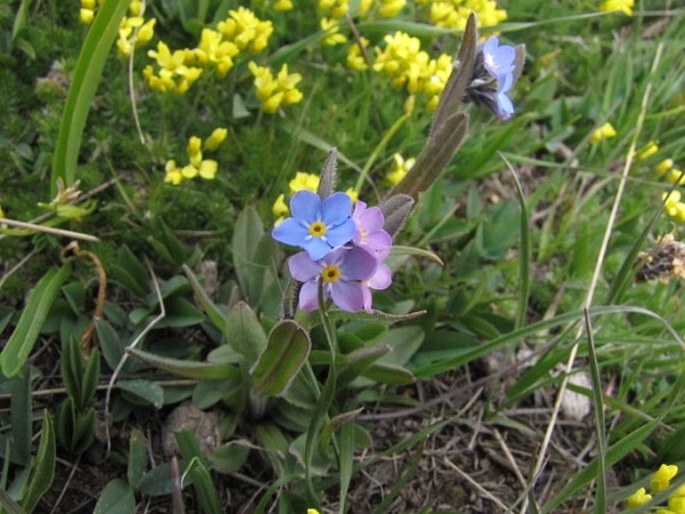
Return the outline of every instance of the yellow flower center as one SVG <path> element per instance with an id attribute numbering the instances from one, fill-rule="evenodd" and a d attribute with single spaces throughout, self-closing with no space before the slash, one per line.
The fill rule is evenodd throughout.
<path id="1" fill-rule="evenodd" d="M 323 236 L 326 232 L 326 225 L 319 221 L 317 221 L 310 224 L 309 229 L 309 234 L 312 236 L 319 237 Z"/>
<path id="2" fill-rule="evenodd" d="M 335 265 L 327 265 L 323 270 L 321 274 L 322 279 L 326 282 L 335 282 L 339 280 L 341 275 L 339 267 Z"/>

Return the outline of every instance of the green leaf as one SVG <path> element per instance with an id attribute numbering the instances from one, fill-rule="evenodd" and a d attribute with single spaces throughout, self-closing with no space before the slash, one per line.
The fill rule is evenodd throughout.
<path id="1" fill-rule="evenodd" d="M 113 370 L 116 368 L 122 357 L 125 349 L 125 345 L 121 340 L 118 333 L 114 329 L 107 321 L 101 318 L 96 318 L 95 321 L 96 330 L 100 344 L 101 349 L 108 366 Z"/>
<path id="2" fill-rule="evenodd" d="M 386 364 L 376 363 L 371 366 L 363 374 L 363 376 L 376 382 L 391 385 L 406 385 L 416 382 L 416 377 L 408 370 L 402 367 Z"/>
<path id="3" fill-rule="evenodd" d="M 238 471 L 246 461 L 250 451 L 250 447 L 236 442 L 231 442 L 217 448 L 209 458 L 213 469 L 220 473 L 232 473 Z"/>
<path id="4" fill-rule="evenodd" d="M 376 361 L 392 351 L 392 349 L 387 343 L 361 348 L 344 356 L 344 363 L 339 368 L 336 387 L 339 391 L 368 369 Z"/>
<path id="5" fill-rule="evenodd" d="M 31 395 L 30 374 L 29 367 L 26 365 L 21 374 L 12 379 L 11 388 L 11 407 L 10 416 L 11 424 L 12 460 L 22 465 L 28 465 L 31 454 L 31 441 L 33 433 L 32 426 L 32 406 Z"/>
<path id="6" fill-rule="evenodd" d="M 158 356 L 141 350 L 131 348 L 127 348 L 126 352 L 131 355 L 157 368 L 182 376 L 189 378 L 202 379 L 225 379 L 239 376 L 239 370 L 230 364 L 222 363 L 212 363 L 182 360 Z"/>
<path id="7" fill-rule="evenodd" d="M 147 380 L 139 379 L 119 381 L 117 385 L 119 389 L 132 394 L 147 403 L 151 404 L 158 409 L 162 407 L 164 403 L 164 391 L 162 387 Z"/>
<path id="8" fill-rule="evenodd" d="M 93 103 L 93 99 L 111 48 L 118 34 L 119 27 L 130 0 L 109 0 L 100 7 L 83 44 L 73 74 L 59 131 L 52 164 L 51 187 L 51 197 L 57 194 L 57 180 L 62 179 L 67 186 L 75 181 L 77 161 L 83 132 L 89 111 Z"/>
<path id="9" fill-rule="evenodd" d="M 26 514 L 26 511 L 14 500 L 12 498 L 3 488 L 0 488 L 0 507 L 5 510 L 0 510 L 4 514 Z"/>
<path id="10" fill-rule="evenodd" d="M 252 366 L 264 350 L 267 344 L 267 337 L 254 312 L 247 304 L 241 301 L 234 306 L 229 313 L 226 325 L 226 331 L 225 335 L 228 346 L 229 345 L 245 357 L 245 362 L 248 366 Z"/>
<path id="11" fill-rule="evenodd" d="M 96 348 L 91 354 L 87 362 L 83 376 L 81 387 L 81 405 L 79 406 L 81 410 L 85 410 L 92 400 L 95 394 L 100 374 L 100 357 L 99 352 Z"/>
<path id="12" fill-rule="evenodd" d="M 59 292 L 61 286 L 71 270 L 67 264 L 58 269 L 51 269 L 40 279 L 31 293 L 17 325 L 9 340 L 0 354 L 0 369 L 6 377 L 11 377 L 19 373 L 34 346 L 44 322 Z"/>
<path id="13" fill-rule="evenodd" d="M 200 283 L 197 277 L 189 267 L 185 264 L 183 264 L 182 268 L 188 279 L 195 295 L 195 297 L 203 311 L 215 326 L 224 334 L 226 333 L 226 317 L 219 309 L 209 297 Z"/>
<path id="14" fill-rule="evenodd" d="M 32 463 L 31 472 L 27 485 L 24 497 L 21 503 L 24 508 L 27 512 L 32 512 L 35 507 L 42 496 L 50 487 L 53 482 L 56 457 L 55 436 L 52 419 L 46 409 L 43 416 L 42 432 L 38 450 L 34 460 Z"/>
<path id="15" fill-rule="evenodd" d="M 291 320 L 285 320 L 278 323 L 270 333 L 267 346 L 251 372 L 254 383 L 254 389 L 257 394 L 268 396 L 277 396 L 283 393 L 306 361 L 311 347 L 311 342 L 308 334 L 299 324 Z"/>
<path id="16" fill-rule="evenodd" d="M 250 205 L 241 212 L 237 219 L 232 240 L 233 260 L 239 284 L 248 302 L 252 305 L 258 305 L 263 293 L 266 275 L 269 271 L 276 247 L 275 242 L 270 234 L 265 234 L 263 224 L 255 208 Z"/>
<path id="17" fill-rule="evenodd" d="M 138 428 L 133 428 L 130 435 L 128 461 L 127 468 L 127 480 L 133 487 L 137 487 L 139 481 L 147 467 L 147 440 L 143 432 Z"/>
<path id="18" fill-rule="evenodd" d="M 138 490 L 142 493 L 149 496 L 163 496 L 171 493 L 173 486 L 171 468 L 171 464 L 167 462 L 159 465 L 149 471 L 142 476 L 138 484 Z M 186 479 L 184 485 L 192 484 L 192 479 Z"/>
<path id="19" fill-rule="evenodd" d="M 136 502 L 132 488 L 122 480 L 118 478 L 110 481 L 100 495 L 95 507 L 93 514 L 134 514 Z"/>

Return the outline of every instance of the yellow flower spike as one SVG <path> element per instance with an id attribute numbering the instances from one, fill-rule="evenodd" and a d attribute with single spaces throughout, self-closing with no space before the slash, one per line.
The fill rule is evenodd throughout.
<path id="1" fill-rule="evenodd" d="M 289 183 L 289 187 L 292 192 L 296 192 L 302 190 L 306 190 L 316 192 L 318 188 L 320 179 L 318 175 L 301 172 L 297 172 L 295 176 Z"/>
<path id="2" fill-rule="evenodd" d="M 673 168 L 674 162 L 671 158 L 661 161 L 654 169 L 657 174 L 662 175 L 664 174 L 672 168 Z"/>
<path id="3" fill-rule="evenodd" d="M 662 464 L 659 469 L 653 476 L 651 480 L 651 491 L 657 493 L 663 491 L 669 487 L 671 481 L 678 473 L 678 465 L 672 465 Z"/>
<path id="4" fill-rule="evenodd" d="M 368 69 L 368 66 L 363 55 L 362 50 L 357 42 L 355 41 L 348 47 L 347 51 L 346 64 L 348 68 L 361 71 Z M 369 42 L 365 37 L 360 37 L 359 41 L 365 49 L 368 47 Z"/>
<path id="5" fill-rule="evenodd" d="M 91 23 L 94 18 L 95 12 L 91 9 L 87 9 L 81 8 L 79 14 L 79 20 L 81 24 L 87 25 Z"/>
<path id="6" fill-rule="evenodd" d="M 648 502 L 652 499 L 652 495 L 647 493 L 644 487 L 640 487 L 636 492 L 631 495 L 626 499 L 626 503 L 627 507 L 632 508 L 638 507 Z"/>
<path id="7" fill-rule="evenodd" d="M 332 18 L 322 18 L 320 21 L 320 25 L 321 29 L 329 33 L 323 38 L 322 43 L 327 46 L 333 46 L 347 42 L 347 37 L 344 35 L 339 33 L 339 28 L 338 21 Z"/>
<path id="8" fill-rule="evenodd" d="M 673 511 L 678 514 L 685 514 L 685 497 L 679 496 L 671 496 L 668 501 L 668 507 Z"/>
<path id="9" fill-rule="evenodd" d="M 650 157 L 654 155 L 658 152 L 659 148 L 658 144 L 654 141 L 650 141 L 635 157 L 639 160 L 646 160 Z"/>
<path id="10" fill-rule="evenodd" d="M 674 168 L 667 173 L 666 180 L 671 184 L 685 185 L 685 175 L 681 170 Z"/>
<path id="11" fill-rule="evenodd" d="M 257 53 L 265 48 L 268 44 L 268 40 L 273 32 L 273 25 L 271 21 L 263 21 L 258 19 L 253 12 L 248 9 L 240 6 L 238 9 L 229 11 L 229 18 L 217 24 L 217 29 L 224 35 L 225 39 L 235 44 L 239 49 L 243 49 L 247 48 L 251 53 Z"/>
<path id="12" fill-rule="evenodd" d="M 284 218 L 289 215 L 289 209 L 286 203 L 284 198 L 284 194 L 280 194 L 274 203 L 272 207 L 272 212 L 275 218 Z"/>
<path id="13" fill-rule="evenodd" d="M 634 5 L 634 0 L 605 0 L 599 7 L 600 11 L 609 12 L 620 11 L 629 16 L 633 15 L 632 14 L 632 9 Z"/>
<path id="14" fill-rule="evenodd" d="M 254 85 L 256 89 L 256 95 L 260 99 L 263 111 L 269 114 L 275 113 L 283 102 L 285 106 L 300 102 L 304 96 L 295 86 L 301 81 L 302 76 L 298 73 L 289 74 L 287 64 L 283 65 L 275 79 L 268 68 L 262 67 L 253 62 L 251 62 L 247 65 L 254 77 Z"/>
<path id="15" fill-rule="evenodd" d="M 179 185 L 183 180 L 183 176 L 181 172 L 178 168 L 176 164 L 175 160 L 167 160 L 165 167 L 166 175 L 164 181 L 173 185 Z"/>
<path id="16" fill-rule="evenodd" d="M 354 204 L 358 201 L 359 193 L 353 188 L 348 188 L 345 192 L 350 198 Z"/>
<path id="17" fill-rule="evenodd" d="M 206 180 L 214 180 L 218 169 L 218 162 L 214 160 L 204 160 L 200 163 L 199 172 L 200 177 Z"/>
<path id="18" fill-rule="evenodd" d="M 591 144 L 597 144 L 606 139 L 616 137 L 617 133 L 613 126 L 608 121 L 593 131 L 590 140 Z"/>
<path id="19" fill-rule="evenodd" d="M 193 136 L 189 138 L 187 146 L 187 155 L 192 158 L 194 156 L 201 154 L 202 140 L 198 136 Z"/>
<path id="20" fill-rule="evenodd" d="M 205 141 L 205 148 L 208 150 L 214 150 L 223 143 L 227 136 L 228 132 L 226 128 L 216 128 L 212 133 Z"/>

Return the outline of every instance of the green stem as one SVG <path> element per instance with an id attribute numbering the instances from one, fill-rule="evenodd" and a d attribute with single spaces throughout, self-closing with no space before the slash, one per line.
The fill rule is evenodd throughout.
<path id="1" fill-rule="evenodd" d="M 399 118 L 395 122 L 385 134 L 372 153 L 366 162 L 359 176 L 354 188 L 356 192 L 359 192 L 368 175 L 368 173 L 380 154 L 384 149 L 389 141 L 409 118 L 412 113 L 410 111 L 405 113 Z"/>

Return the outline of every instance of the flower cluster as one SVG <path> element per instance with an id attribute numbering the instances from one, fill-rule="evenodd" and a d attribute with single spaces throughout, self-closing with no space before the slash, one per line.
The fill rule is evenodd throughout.
<path id="1" fill-rule="evenodd" d="M 678 465 L 672 465 L 662 464 L 659 469 L 652 477 L 650 483 L 651 493 L 659 493 L 666 490 L 670 485 L 671 480 L 678 474 Z M 682 485 L 669 496 L 667 508 L 658 508 L 659 514 L 685 514 L 685 485 Z M 646 492 L 645 488 L 641 487 L 634 493 L 627 498 L 626 503 L 629 508 L 634 508 L 645 504 L 652 500 L 652 494 Z"/>
<path id="2" fill-rule="evenodd" d="M 227 18 L 217 24 L 217 30 L 206 28 L 202 30 L 197 48 L 171 51 L 166 43 L 159 41 L 156 50 L 148 50 L 148 56 L 155 60 L 157 69 L 151 65 L 145 67 L 143 74 L 148 86 L 155 91 L 182 94 L 207 70 L 211 69 L 221 79 L 234 67 L 234 59 L 243 49 L 253 54 L 264 50 L 273 31 L 272 21 L 263 21 L 257 18 L 253 12 L 241 6 L 237 10 L 229 10 Z"/>
<path id="3" fill-rule="evenodd" d="M 479 24 L 484 27 L 493 26 L 498 24 L 507 18 L 507 10 L 499 9 L 495 0 L 429 0 L 422 3 L 430 3 L 430 19 L 433 24 L 437 26 L 460 30 L 465 28 L 467 19 L 470 13 L 474 12 L 477 16 L 479 20 Z"/>
<path id="4" fill-rule="evenodd" d="M 369 207 L 359 200 L 353 208 L 353 202 L 347 194 L 338 192 L 322 199 L 317 194 L 307 190 L 300 190 L 290 200 L 290 211 L 292 215 L 274 228 L 271 234 L 277 241 L 304 249 L 289 259 L 289 267 L 292 277 L 303 284 L 300 290 L 299 308 L 308 311 L 318 308 L 318 291 L 321 286 L 325 299 L 331 299 L 340 309 L 350 312 L 364 310 L 371 312 L 372 290 L 386 289 L 392 282 L 392 272 L 384 262 L 390 252 L 392 237 L 383 229 L 384 217 L 379 207 Z"/>
<path id="5" fill-rule="evenodd" d="M 208 180 L 213 180 L 217 174 L 218 164 L 217 160 L 204 159 L 203 150 L 212 151 L 222 144 L 227 135 L 227 129 L 223 128 L 217 128 L 212 133 L 205 141 L 204 146 L 200 137 L 192 136 L 189 140 L 186 149 L 188 159 L 188 163 L 181 168 L 178 167 L 175 160 L 168 160 L 165 166 L 166 175 L 164 181 L 173 185 L 179 185 L 186 180 L 194 179 L 198 177 Z"/>
<path id="6" fill-rule="evenodd" d="M 136 8 L 136 13 L 122 19 L 119 29 L 119 36 L 116 43 L 119 55 L 123 57 L 129 57 L 133 51 L 146 45 L 151 41 L 154 35 L 154 28 L 157 20 L 154 17 L 146 21 L 143 16 L 144 12 L 144 5 L 141 5 L 140 9 Z M 130 13 L 134 2 L 128 8 Z"/>
<path id="7" fill-rule="evenodd" d="M 261 107 L 263 111 L 269 114 L 275 114 L 281 105 L 286 106 L 300 102 L 303 97 L 303 93 L 296 87 L 303 77 L 298 73 L 289 74 L 287 63 L 282 66 L 275 78 L 269 68 L 259 66 L 254 62 L 250 62 L 248 66 L 254 77 L 254 85 L 256 89 L 256 93 L 261 103 Z"/>
<path id="8" fill-rule="evenodd" d="M 620 11 L 629 16 L 633 15 L 632 14 L 632 10 L 634 6 L 634 0 L 604 0 L 601 4 L 599 8 L 601 11 L 608 12 Z"/>
<path id="9" fill-rule="evenodd" d="M 424 93 L 429 97 L 428 106 L 431 110 L 437 107 L 439 96 L 445 85 L 452 68 L 452 58 L 447 54 L 442 54 L 436 59 L 432 59 L 427 52 L 421 50 L 421 44 L 420 40 L 400 31 L 384 36 L 385 45 L 383 49 L 375 48 L 375 61 L 372 67 L 374 71 L 383 73 L 391 78 L 392 85 L 399 88 L 404 86 L 409 94 Z"/>

